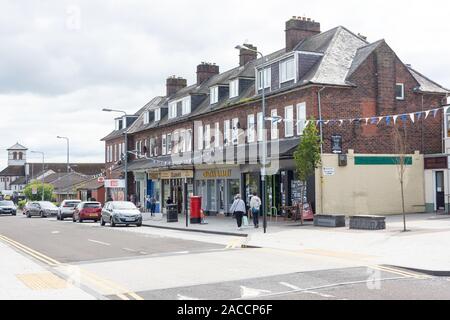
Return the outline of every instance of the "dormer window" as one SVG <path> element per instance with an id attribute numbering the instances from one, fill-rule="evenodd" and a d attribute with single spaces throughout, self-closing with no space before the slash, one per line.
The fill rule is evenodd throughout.
<path id="1" fill-rule="evenodd" d="M 172 119 L 177 117 L 177 102 L 173 102 L 169 103 L 169 108 L 168 115 L 169 119 Z"/>
<path id="2" fill-rule="evenodd" d="M 144 114 L 144 124 L 149 124 L 150 120 L 149 121 L 150 117 L 150 111 L 146 111 Z"/>
<path id="3" fill-rule="evenodd" d="M 290 59 L 280 62 L 280 83 L 282 83 L 290 81 L 295 80 L 295 60 L 294 58 L 290 58 Z"/>
<path id="4" fill-rule="evenodd" d="M 189 96 L 182 100 L 182 115 L 186 115 L 191 113 L 191 97 Z"/>
<path id="5" fill-rule="evenodd" d="M 157 109 L 155 109 L 154 112 L 154 120 L 155 122 L 159 122 L 161 119 L 161 109 L 159 108 Z"/>
<path id="6" fill-rule="evenodd" d="M 234 80 L 230 81 L 229 87 L 230 89 L 230 98 L 234 98 L 238 96 L 239 96 L 239 79 Z"/>
<path id="7" fill-rule="evenodd" d="M 116 119 L 116 130 L 122 130 L 123 126 L 123 120 L 122 118 L 120 119 Z"/>
<path id="8" fill-rule="evenodd" d="M 210 88 L 210 105 L 218 103 L 219 99 L 219 87 L 217 86 Z"/>
<path id="9" fill-rule="evenodd" d="M 399 100 L 405 100 L 405 91 L 404 84 L 402 83 L 397 83 L 396 86 L 396 99 Z"/>
<path id="10" fill-rule="evenodd" d="M 266 89 L 271 87 L 271 68 L 269 67 L 266 68 L 258 71 L 257 80 L 257 86 L 258 90 L 262 90 L 263 88 L 263 81 L 264 83 L 264 88 Z"/>

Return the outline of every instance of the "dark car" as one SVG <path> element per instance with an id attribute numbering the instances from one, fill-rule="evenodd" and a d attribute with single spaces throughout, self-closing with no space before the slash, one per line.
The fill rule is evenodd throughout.
<path id="1" fill-rule="evenodd" d="M 17 212 L 17 209 L 15 205 L 12 201 L 0 201 L 0 215 L 3 214 L 10 214 L 14 216 L 16 216 Z"/>
<path id="2" fill-rule="evenodd" d="M 110 223 L 111 227 L 115 227 L 117 225 L 127 225 L 125 226 L 134 225 L 141 227 L 142 225 L 142 214 L 136 206 L 132 202 L 116 201 L 106 203 L 102 211 L 101 218 L 101 225 L 105 226 L 106 223 Z"/>
<path id="3" fill-rule="evenodd" d="M 58 207 L 56 207 L 53 203 L 44 201 L 39 201 L 41 202 L 35 202 L 31 203 L 29 208 L 27 211 L 27 217 L 30 218 L 33 216 L 39 216 L 42 218 L 53 216 L 56 216 L 58 213 Z"/>
<path id="4" fill-rule="evenodd" d="M 97 202 L 81 202 L 81 203 L 77 205 L 74 211 L 73 216 L 73 222 L 77 222 L 81 223 L 84 221 L 88 220 L 92 221 L 97 222 L 101 219 L 101 214 L 102 210 L 101 203 Z"/>

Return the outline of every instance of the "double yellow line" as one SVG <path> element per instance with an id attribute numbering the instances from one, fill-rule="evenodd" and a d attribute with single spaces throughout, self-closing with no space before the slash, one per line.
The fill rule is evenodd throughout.
<path id="1" fill-rule="evenodd" d="M 391 267 L 376 265 L 369 265 L 368 267 L 372 269 L 400 275 L 410 278 L 420 279 L 421 280 L 430 279 L 433 277 L 426 275 L 422 274 L 408 271 L 401 269 Z"/>
<path id="2" fill-rule="evenodd" d="M 109 280 L 100 277 L 93 273 L 81 268 L 77 266 L 78 269 L 83 278 L 97 287 L 108 294 L 117 296 L 120 300 L 144 300 L 142 297 L 135 293 L 130 291 L 119 285 Z M 54 268 L 58 268 L 71 267 L 71 266 L 63 264 L 56 260 L 45 255 L 22 244 L 7 237 L 0 235 L 0 240 L 7 244 L 45 264 L 49 266 Z"/>

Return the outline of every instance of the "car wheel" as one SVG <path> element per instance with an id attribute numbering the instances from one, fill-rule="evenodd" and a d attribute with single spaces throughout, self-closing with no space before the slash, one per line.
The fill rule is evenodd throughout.
<path id="1" fill-rule="evenodd" d="M 28 212 L 26 216 L 27 218 L 31 218 L 31 216 Z"/>
<path id="2" fill-rule="evenodd" d="M 13 212 L 12 216 L 16 216 L 15 212 L 14 214 Z"/>
<path id="3" fill-rule="evenodd" d="M 44 212 L 41 211 L 40 213 L 40 217 L 43 218 L 45 218 Z"/>
<path id="4" fill-rule="evenodd" d="M 117 226 L 116 225 L 112 217 L 111 218 L 110 224 L 112 228 L 113 226 L 113 228 Z"/>
<path id="5" fill-rule="evenodd" d="M 76 217 L 73 217 L 72 220 L 74 223 L 78 221 L 74 218 Z"/>
<path id="6" fill-rule="evenodd" d="M 142 223 L 140 223 L 136 225 L 138 227 L 142 227 Z"/>
<path id="7" fill-rule="evenodd" d="M 79 223 L 83 223 L 83 219 L 80 218 L 82 217 L 79 217 L 78 222 Z"/>
<path id="8" fill-rule="evenodd" d="M 105 226 L 105 220 L 104 222 L 103 217 L 101 217 L 100 221 L 100 225 L 103 226 Z"/>

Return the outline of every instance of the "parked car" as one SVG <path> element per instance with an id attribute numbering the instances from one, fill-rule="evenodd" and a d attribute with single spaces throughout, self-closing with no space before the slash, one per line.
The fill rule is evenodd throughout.
<path id="1" fill-rule="evenodd" d="M 57 216 L 57 220 L 63 220 L 67 218 L 72 218 L 76 207 L 81 203 L 81 200 L 65 200 L 60 204 Z"/>
<path id="2" fill-rule="evenodd" d="M 27 211 L 27 217 L 30 218 L 33 216 L 39 216 L 42 218 L 53 216 L 56 216 L 58 213 L 58 207 L 56 207 L 53 203 L 45 201 L 42 201 L 38 202 L 31 202 L 30 207 Z"/>
<path id="3" fill-rule="evenodd" d="M 76 207 L 73 214 L 73 222 L 77 222 L 82 223 L 83 221 L 90 220 L 96 222 L 97 222 L 101 219 L 101 215 L 102 211 L 101 203 L 97 202 L 80 202 Z"/>
<path id="4" fill-rule="evenodd" d="M 31 206 L 32 202 L 28 201 L 24 206 L 22 210 L 23 215 L 27 215 L 27 213 Z"/>
<path id="5" fill-rule="evenodd" d="M 10 214 L 14 216 L 16 216 L 17 212 L 17 209 L 15 205 L 12 201 L 0 201 L 0 215 L 3 214 Z"/>
<path id="6" fill-rule="evenodd" d="M 100 222 L 103 227 L 106 223 L 110 223 L 111 227 L 115 227 L 117 225 L 127 225 L 125 226 L 134 225 L 141 227 L 142 225 L 142 214 L 136 206 L 132 202 L 116 201 L 106 203 L 102 211 L 101 218 Z"/>

